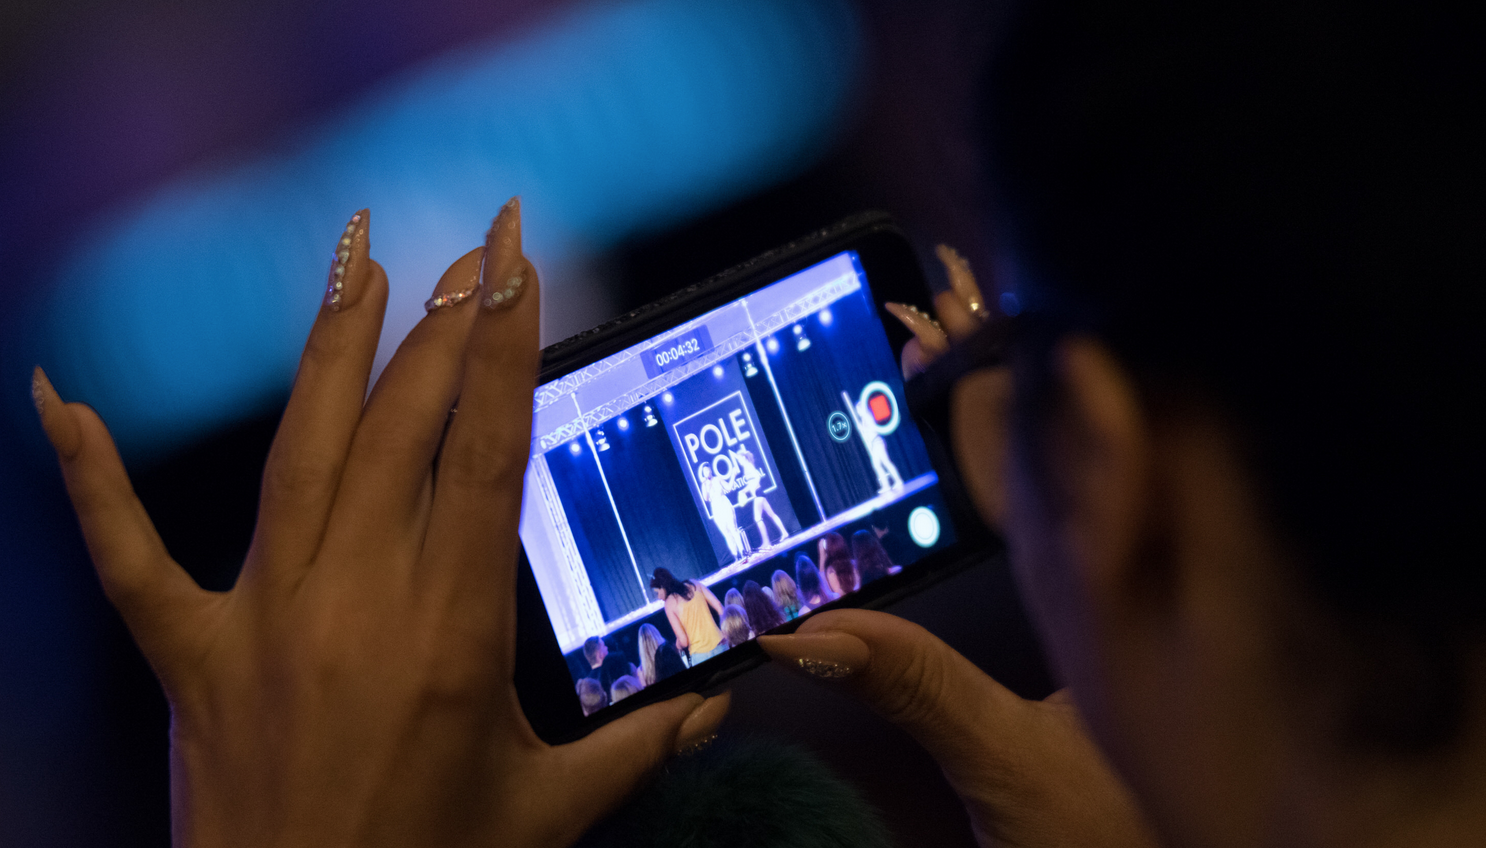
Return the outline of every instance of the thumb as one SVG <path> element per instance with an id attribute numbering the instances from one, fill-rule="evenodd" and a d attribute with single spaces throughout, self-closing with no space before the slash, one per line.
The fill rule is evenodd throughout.
<path id="1" fill-rule="evenodd" d="M 982 793 L 1001 780 L 1000 776 L 1015 772 L 1021 729 L 1029 722 L 1029 703 L 1005 688 L 924 628 L 893 615 L 861 610 L 841 610 L 824 613 L 809 620 L 795 634 L 759 637 L 758 642 L 774 661 L 837 685 L 913 736 L 936 759 L 956 791 Z"/>
<path id="2" fill-rule="evenodd" d="M 710 741 L 729 710 L 732 695 L 726 692 L 705 700 L 693 693 L 646 707 L 603 726 L 585 738 L 556 749 L 566 761 L 561 771 L 574 777 L 570 785 L 576 797 L 571 807 L 578 832 L 582 832 L 618 806 L 656 769 L 669 758 Z"/>

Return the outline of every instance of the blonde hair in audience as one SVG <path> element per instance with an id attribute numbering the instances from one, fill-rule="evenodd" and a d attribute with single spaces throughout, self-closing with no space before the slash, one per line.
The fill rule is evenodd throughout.
<path id="1" fill-rule="evenodd" d="M 656 653 L 660 646 L 664 641 L 658 628 L 651 624 L 645 623 L 639 628 L 637 641 L 640 658 L 639 680 L 643 686 L 653 685 L 657 680 L 655 659 Z"/>
<path id="2" fill-rule="evenodd" d="M 753 634 L 745 612 L 740 605 L 730 604 L 724 607 L 721 619 L 721 630 L 729 648 L 736 647 L 752 638 Z"/>

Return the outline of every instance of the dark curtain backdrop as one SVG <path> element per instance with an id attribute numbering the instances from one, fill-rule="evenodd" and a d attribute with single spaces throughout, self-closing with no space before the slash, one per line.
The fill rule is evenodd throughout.
<path id="1" fill-rule="evenodd" d="M 739 367 L 738 357 L 716 363 L 722 367 L 721 376 L 715 376 L 711 368 L 705 369 L 671 388 L 672 402 L 656 404 L 673 448 L 672 461 L 678 464 L 678 472 L 685 477 L 695 513 L 704 524 L 706 532 L 713 545 L 714 561 L 708 573 L 732 562 L 732 557 L 721 533 L 707 515 L 699 492 L 683 465 L 689 462 L 671 424 L 686 418 L 735 392 L 740 392 L 744 403 L 756 425 L 754 434 L 756 444 L 748 445 L 759 463 L 767 462 L 783 488 L 783 478 L 779 477 L 779 463 L 792 461 L 792 447 L 788 441 L 779 444 L 770 439 L 761 422 L 761 417 Z M 769 497 L 772 506 L 791 533 L 797 532 L 801 527 L 788 498 L 778 488 Z M 734 512 L 740 526 L 749 526 L 752 521 L 752 507 L 745 507 Z M 752 532 L 749 538 L 757 545 L 757 532 Z M 735 493 L 730 496 L 736 501 Z"/>
<path id="2" fill-rule="evenodd" d="M 811 526 L 823 520 L 810 492 L 802 463 L 796 452 L 788 430 L 783 412 L 762 367 L 758 367 L 754 376 L 748 376 L 746 370 L 742 372 L 762 429 L 769 443 L 775 447 L 774 457 L 785 496 L 801 527 Z M 746 351 L 756 366 L 764 354 L 757 345 Z M 780 500 L 776 496 L 770 502 L 783 518 L 785 513 L 779 508 Z M 734 358 L 742 369 L 742 354 Z"/>
<path id="3" fill-rule="evenodd" d="M 598 454 L 611 488 L 618 512 L 643 576 L 648 579 L 658 565 L 666 567 L 682 580 L 702 577 L 714 570 L 715 554 L 702 517 L 698 512 L 683 470 L 679 467 L 664 421 L 658 420 L 656 426 L 646 427 L 642 410 L 634 409 L 623 414 L 630 426 L 622 430 L 613 419 L 602 426 L 611 449 Z M 658 399 L 652 401 L 652 409 L 659 405 Z"/>
<path id="4" fill-rule="evenodd" d="M 838 443 L 828 432 L 827 421 L 832 412 L 848 413 L 841 395 L 844 390 L 854 403 L 865 384 L 877 379 L 891 386 L 905 419 L 896 431 L 885 438 L 889 456 L 905 481 L 932 470 L 922 441 L 907 416 L 900 371 L 865 290 L 831 303 L 831 324 L 822 323 L 818 313 L 799 322 L 812 344 L 804 351 L 797 350 L 797 337 L 789 326 L 775 334 L 779 350 L 769 355 L 770 366 L 823 507 L 830 517 L 877 495 L 877 482 L 866 450 L 854 429 L 849 439 Z"/>
<path id="5" fill-rule="evenodd" d="M 611 621 L 645 604 L 647 595 L 640 586 L 614 511 L 609 502 L 597 465 L 586 441 L 581 439 L 576 442 L 581 448 L 575 456 L 567 443 L 545 453 L 549 470 L 602 614 L 606 621 Z"/>

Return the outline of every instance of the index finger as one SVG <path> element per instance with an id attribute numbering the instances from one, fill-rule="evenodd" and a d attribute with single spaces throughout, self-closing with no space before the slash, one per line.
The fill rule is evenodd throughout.
<path id="1" fill-rule="evenodd" d="M 514 640 L 507 638 L 514 620 L 514 579 L 518 548 L 517 534 L 523 479 L 529 458 L 533 395 L 539 363 L 539 291 L 535 271 L 520 251 L 520 204 L 515 198 L 502 209 L 487 238 L 486 263 L 481 279 L 480 305 L 466 350 L 459 403 L 439 460 L 432 510 L 420 565 L 424 575 L 443 594 L 447 611 L 497 637 L 502 657 L 508 661 Z"/>

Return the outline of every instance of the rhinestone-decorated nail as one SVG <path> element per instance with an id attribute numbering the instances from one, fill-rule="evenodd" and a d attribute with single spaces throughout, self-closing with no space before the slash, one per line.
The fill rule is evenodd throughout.
<path id="1" fill-rule="evenodd" d="M 843 679 L 851 675 L 854 671 L 851 667 L 837 662 L 801 658 L 796 661 L 800 668 L 806 672 L 819 678 L 834 680 Z"/>
<path id="2" fill-rule="evenodd" d="M 337 244 L 331 262 L 324 303 L 333 312 L 339 311 L 343 303 L 345 292 L 345 277 L 353 243 L 357 230 L 361 227 L 364 217 L 360 212 L 352 216 Z"/>
<path id="3" fill-rule="evenodd" d="M 38 415 L 44 415 L 45 396 L 42 386 L 42 378 L 39 369 L 35 369 L 33 373 L 31 384 L 31 396 Z"/>
<path id="4" fill-rule="evenodd" d="M 439 294 L 424 303 L 426 312 L 432 312 L 437 309 L 454 306 L 466 300 L 478 292 L 478 285 L 474 285 L 465 289 L 445 294 Z"/>
<path id="5" fill-rule="evenodd" d="M 484 289 L 480 302 L 483 307 L 491 309 L 509 307 L 518 298 L 526 286 L 529 266 L 521 253 L 520 236 L 520 199 L 514 196 L 501 209 L 493 221 L 486 238 L 486 267 L 483 275 Z"/>

